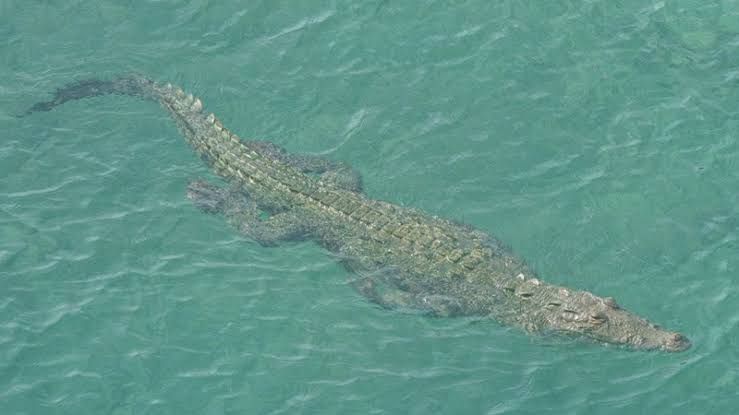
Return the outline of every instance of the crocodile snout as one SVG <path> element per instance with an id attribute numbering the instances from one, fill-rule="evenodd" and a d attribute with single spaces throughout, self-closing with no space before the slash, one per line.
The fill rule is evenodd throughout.
<path id="1" fill-rule="evenodd" d="M 667 337 L 663 347 L 664 351 L 677 352 L 684 351 L 691 347 L 691 343 L 689 339 L 683 335 L 679 333 L 673 333 Z"/>

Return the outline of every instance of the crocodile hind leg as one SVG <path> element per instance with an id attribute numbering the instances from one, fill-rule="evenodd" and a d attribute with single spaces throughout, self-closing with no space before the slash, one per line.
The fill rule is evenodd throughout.
<path id="1" fill-rule="evenodd" d="M 250 147 L 258 149 L 262 153 L 271 157 L 279 160 L 305 173 L 311 173 L 319 175 L 320 179 L 339 188 L 355 192 L 362 192 L 362 183 L 361 176 L 346 163 L 329 159 L 324 157 L 306 154 L 293 154 L 288 152 L 283 148 L 271 142 L 254 140 L 247 142 Z"/>
<path id="2" fill-rule="evenodd" d="M 197 208 L 212 214 L 222 214 L 228 222 L 246 236 L 256 241 L 263 246 L 274 246 L 283 241 L 292 241 L 305 239 L 309 234 L 307 224 L 289 210 L 273 214 L 266 218 L 261 218 L 262 215 L 255 202 L 248 197 L 244 192 L 215 185 L 201 180 L 190 182 L 187 189 L 187 196 Z"/>

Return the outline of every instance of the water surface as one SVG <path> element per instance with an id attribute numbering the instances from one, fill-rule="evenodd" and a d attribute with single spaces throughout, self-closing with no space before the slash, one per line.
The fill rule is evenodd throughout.
<path id="1" fill-rule="evenodd" d="M 216 2 L 4 1 L 0 4 L 0 285 L 0 414 L 156 414 L 347 414 L 518 414 L 729 413 L 738 407 L 739 259 L 739 4 L 729 1 L 549 1 L 545 2 L 433 1 L 313 1 Z M 183 196 L 188 180 L 212 175 L 185 145 L 173 124 L 156 105 L 118 96 L 70 103 L 54 111 L 19 119 L 15 115 L 70 80 L 132 72 L 179 84 L 193 92 L 234 131 L 243 137 L 268 139 L 289 149 L 347 161 L 362 172 L 369 195 L 475 225 L 507 242 L 548 281 L 615 297 L 623 306 L 690 337 L 695 346 L 682 354 L 644 353 L 559 339 L 532 337 L 489 321 L 431 318 L 385 311 L 367 302 L 347 285 L 348 273 L 314 243 L 265 248 L 236 234 L 222 219 L 199 212 Z"/>

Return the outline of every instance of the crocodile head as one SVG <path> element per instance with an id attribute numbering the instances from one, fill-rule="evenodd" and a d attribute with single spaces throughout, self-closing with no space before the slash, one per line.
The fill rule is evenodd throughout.
<path id="1" fill-rule="evenodd" d="M 585 291 L 571 291 L 564 288 L 552 287 L 552 291 L 549 295 L 539 320 L 545 330 L 573 334 L 578 334 L 602 342 L 621 345 L 634 349 L 647 350 L 661 350 L 671 352 L 678 352 L 688 349 L 691 345 L 690 341 L 682 334 L 664 329 L 622 308 L 610 297 L 602 298 Z"/>

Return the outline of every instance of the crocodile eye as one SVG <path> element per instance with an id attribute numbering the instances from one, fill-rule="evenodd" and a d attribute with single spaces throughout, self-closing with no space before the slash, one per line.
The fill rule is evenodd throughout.
<path id="1" fill-rule="evenodd" d="M 608 319 L 606 315 L 601 313 L 596 313 L 598 314 L 594 314 L 589 317 L 590 322 L 595 325 L 600 325 L 606 322 Z"/>
<path id="2" fill-rule="evenodd" d="M 617 309 L 621 308 L 619 306 L 613 297 L 605 297 L 603 300 L 604 304 L 613 309 Z"/>
<path id="3" fill-rule="evenodd" d="M 518 295 L 523 298 L 531 298 L 533 295 L 533 293 L 529 292 L 522 292 L 518 293 Z"/>
<path id="4" fill-rule="evenodd" d="M 569 309 L 564 309 L 562 313 L 562 317 L 566 320 L 572 321 L 577 320 L 579 314 L 577 311 Z"/>

